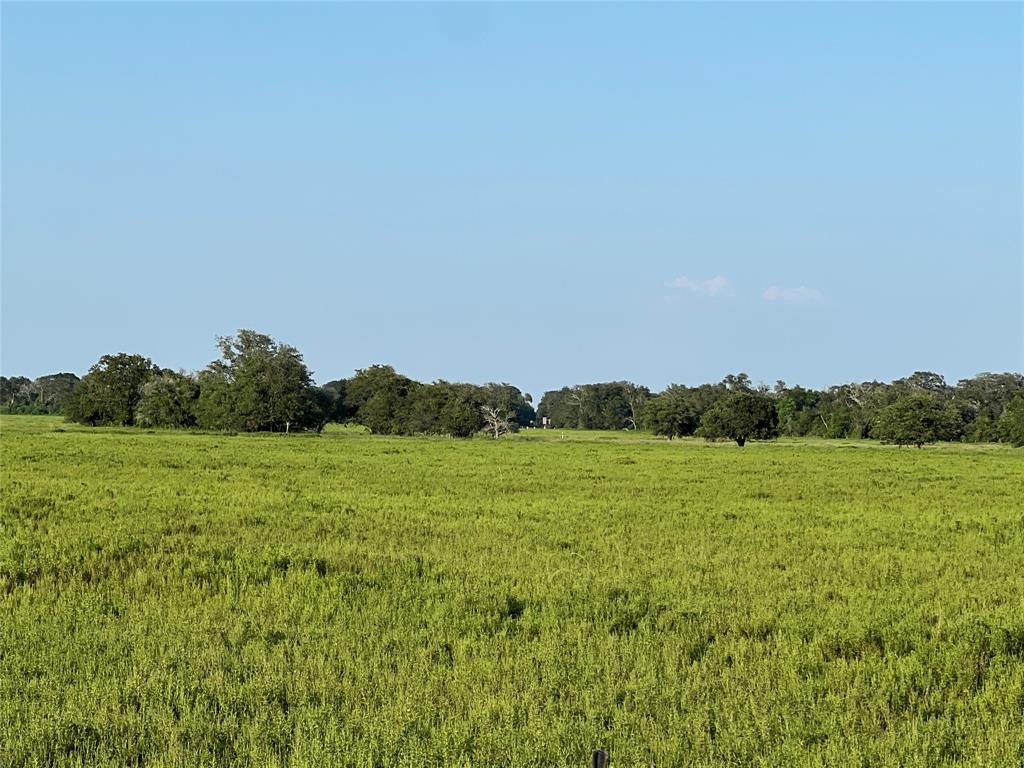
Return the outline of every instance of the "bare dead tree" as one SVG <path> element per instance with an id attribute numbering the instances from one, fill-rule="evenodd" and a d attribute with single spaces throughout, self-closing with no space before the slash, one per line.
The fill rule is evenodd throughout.
<path id="1" fill-rule="evenodd" d="M 576 385 L 571 388 L 569 395 L 569 400 L 577 407 L 577 427 L 583 428 L 583 411 L 586 394 L 584 386 L 580 385 Z"/>
<path id="2" fill-rule="evenodd" d="M 851 384 L 847 390 L 846 393 L 847 398 L 850 403 L 859 407 L 864 407 L 865 387 L 861 384 Z"/>
<path id="3" fill-rule="evenodd" d="M 863 408 L 866 406 L 868 401 L 874 393 L 877 386 L 877 382 L 866 382 L 858 383 L 854 382 L 847 385 L 843 385 L 842 390 L 847 400 L 847 404 Z"/>
<path id="4" fill-rule="evenodd" d="M 628 429 L 637 430 L 639 426 L 639 413 L 649 394 L 646 388 L 627 382 L 623 385 L 623 389 L 630 412 L 626 419 Z"/>
<path id="5" fill-rule="evenodd" d="M 487 405 L 481 405 L 481 412 L 485 421 L 486 428 L 489 433 L 492 433 L 495 439 L 512 432 L 513 428 L 511 420 L 505 414 L 503 409 Z"/>

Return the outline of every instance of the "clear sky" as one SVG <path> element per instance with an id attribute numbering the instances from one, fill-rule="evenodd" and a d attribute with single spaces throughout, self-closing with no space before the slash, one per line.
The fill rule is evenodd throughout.
<path id="1" fill-rule="evenodd" d="M 103 352 L 141 352 L 165 367 L 196 369 L 215 357 L 214 337 L 251 327 L 299 347 L 320 382 L 379 361 L 421 380 L 506 380 L 534 393 L 566 384 L 627 378 L 652 386 L 714 381 L 731 372 L 813 386 L 936 370 L 953 380 L 987 370 L 1024 370 L 1022 244 L 1022 6 L 1018 4 L 20 4 L 2 3 L 2 368 L 5 376 L 86 370 Z"/>

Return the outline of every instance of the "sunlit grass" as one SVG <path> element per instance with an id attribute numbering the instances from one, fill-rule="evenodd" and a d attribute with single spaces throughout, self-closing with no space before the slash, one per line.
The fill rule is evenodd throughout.
<path id="1" fill-rule="evenodd" d="M 1019 449 L 934 446 L 921 450 L 828 440 L 736 445 L 660 440 L 642 434 L 525 432 L 512 439 L 379 438 L 333 428 L 324 436 L 234 435 L 89 429 L 38 416 L 0 419 L 0 765 L 437 765 L 584 766 L 591 747 L 606 746 L 616 766 L 1016 766 L 1024 759 L 1024 457 Z"/>

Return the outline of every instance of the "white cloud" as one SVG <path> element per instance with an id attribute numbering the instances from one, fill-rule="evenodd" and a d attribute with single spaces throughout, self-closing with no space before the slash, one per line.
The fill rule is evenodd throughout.
<path id="1" fill-rule="evenodd" d="M 790 288 L 775 286 L 771 286 L 762 293 L 762 298 L 767 301 L 779 301 L 789 303 L 803 303 L 820 302 L 824 298 L 821 292 L 817 289 L 804 286 L 794 288 Z"/>
<path id="2" fill-rule="evenodd" d="M 680 276 L 667 283 L 666 286 L 685 290 L 710 296 L 716 295 L 728 285 L 728 280 L 724 277 L 719 275 L 712 278 L 704 280 L 695 280 L 684 276 Z"/>

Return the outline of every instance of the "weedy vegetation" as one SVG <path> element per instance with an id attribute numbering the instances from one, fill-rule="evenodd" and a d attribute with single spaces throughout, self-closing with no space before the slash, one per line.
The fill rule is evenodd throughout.
<path id="1" fill-rule="evenodd" d="M 1010 447 L 937 445 L 919 451 L 857 442 L 800 440 L 737 446 L 618 433 L 525 432 L 499 440 L 378 437 L 347 430 L 291 436 L 82 428 L 51 417 L 4 416 L 0 505 L 0 766 L 580 766 L 595 746 L 607 747 L 615 766 L 1015 766 L 1024 763 L 1024 459 Z"/>

